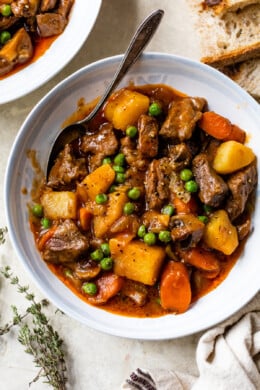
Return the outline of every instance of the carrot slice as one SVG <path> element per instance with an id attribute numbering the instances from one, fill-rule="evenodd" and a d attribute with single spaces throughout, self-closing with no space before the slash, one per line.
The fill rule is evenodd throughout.
<path id="1" fill-rule="evenodd" d="M 106 302 L 111 298 L 117 294 L 122 288 L 124 279 L 121 277 L 111 272 L 103 275 L 98 279 L 97 279 L 96 283 L 98 290 L 98 292 L 96 296 L 90 297 L 88 298 L 89 302 L 95 305 L 102 304 Z"/>
<path id="2" fill-rule="evenodd" d="M 182 257 L 184 261 L 204 271 L 206 271 L 215 274 L 216 277 L 219 272 L 220 268 L 219 262 L 217 256 L 213 253 L 201 248 L 193 248 L 191 249 L 186 251 L 182 251 L 181 253 L 181 257 Z"/>
<path id="3" fill-rule="evenodd" d="M 82 228 L 82 229 L 86 231 L 90 229 L 90 227 L 92 215 L 89 211 L 89 210 L 83 207 L 82 206 L 79 210 L 79 216 L 80 224 Z"/>
<path id="4" fill-rule="evenodd" d="M 198 122 L 199 127 L 207 133 L 217 139 L 222 140 L 234 140 L 243 143 L 245 142 L 246 132 L 237 126 L 232 124 L 228 119 L 212 111 L 202 113 L 202 116 Z"/>
<path id="5" fill-rule="evenodd" d="M 173 204 L 176 212 L 176 214 L 189 214 L 191 213 L 196 214 L 198 207 L 196 200 L 192 197 L 190 199 L 187 203 L 175 196 L 173 200 Z"/>
<path id="6" fill-rule="evenodd" d="M 181 262 L 169 261 L 166 265 L 164 269 L 161 277 L 160 290 L 160 294 L 161 304 L 164 309 L 169 309 L 174 311 L 178 313 L 182 313 L 186 311 L 190 305 L 191 299 L 191 289 L 189 277 L 188 272 L 185 265 Z"/>
<path id="7" fill-rule="evenodd" d="M 49 230 L 40 237 L 39 236 L 38 244 L 38 248 L 40 251 L 44 249 L 44 247 L 49 239 L 52 238 L 57 228 L 56 224 L 55 226 L 54 224 Z"/>

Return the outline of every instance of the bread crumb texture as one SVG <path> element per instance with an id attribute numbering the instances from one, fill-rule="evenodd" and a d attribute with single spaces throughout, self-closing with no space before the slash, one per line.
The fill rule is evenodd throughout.
<path id="1" fill-rule="evenodd" d="M 187 0 L 188 4 L 191 9 L 191 15 L 195 30 L 200 34 L 201 56 L 201 61 L 210 65 L 217 67 L 221 67 L 229 65 L 254 58 L 260 57 L 260 3 L 252 4 L 243 8 L 239 8 L 232 12 L 227 12 L 221 15 L 216 13 L 214 7 L 205 6 L 205 3 L 200 0 Z M 233 3 L 233 7 L 236 0 L 230 0 L 229 3 Z M 243 5 L 246 5 L 243 0 Z"/>

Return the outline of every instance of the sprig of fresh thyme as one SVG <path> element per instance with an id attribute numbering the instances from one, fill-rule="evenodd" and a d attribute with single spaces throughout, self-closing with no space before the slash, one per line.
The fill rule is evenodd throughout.
<path id="1" fill-rule="evenodd" d="M 41 377 L 45 377 L 45 383 L 49 384 L 56 390 L 65 390 L 67 381 L 66 374 L 66 369 L 65 354 L 63 348 L 63 341 L 50 324 L 48 319 L 42 309 L 48 305 L 48 301 L 44 299 L 40 302 L 36 301 L 34 294 L 29 291 L 29 286 L 22 286 L 19 281 L 18 277 L 13 275 L 9 266 L 0 268 L 0 274 L 9 281 L 12 285 L 16 286 L 18 292 L 24 295 L 25 299 L 30 303 L 24 314 L 20 314 L 16 306 L 11 306 L 13 314 L 12 321 L 0 328 L 0 336 L 9 332 L 14 326 L 18 326 L 18 340 L 25 348 L 25 352 L 31 354 L 36 367 L 40 367 L 40 371 L 30 384 L 37 381 Z M 5 236 L 7 229 L 0 228 L 0 244 L 5 243 Z"/>

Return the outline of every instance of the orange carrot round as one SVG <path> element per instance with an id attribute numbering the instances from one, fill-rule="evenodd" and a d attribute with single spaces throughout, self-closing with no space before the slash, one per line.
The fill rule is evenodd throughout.
<path id="1" fill-rule="evenodd" d="M 192 197 L 191 197 L 189 201 L 185 203 L 184 201 L 175 196 L 173 200 L 173 204 L 176 212 L 176 214 L 189 214 L 191 213 L 196 214 L 198 207 L 196 200 Z"/>
<path id="2" fill-rule="evenodd" d="M 172 310 L 178 313 L 182 313 L 186 311 L 190 305 L 191 299 L 191 289 L 189 277 L 188 272 L 185 265 L 181 262 L 169 261 L 166 265 L 164 269 L 161 277 L 160 290 L 160 294 L 161 304 L 164 309 Z"/>
<path id="3" fill-rule="evenodd" d="M 199 127 L 207 133 L 217 139 L 225 141 L 230 140 L 234 140 L 239 142 L 244 143 L 246 135 L 245 131 L 241 129 L 237 126 L 232 124 L 228 119 L 212 111 L 202 113 L 202 116 L 198 122 Z"/>
<path id="4" fill-rule="evenodd" d="M 217 256 L 213 253 L 201 248 L 192 248 L 192 249 L 184 251 L 181 252 L 181 255 L 184 261 L 204 271 L 206 271 L 218 274 L 220 269 L 219 262 Z"/>

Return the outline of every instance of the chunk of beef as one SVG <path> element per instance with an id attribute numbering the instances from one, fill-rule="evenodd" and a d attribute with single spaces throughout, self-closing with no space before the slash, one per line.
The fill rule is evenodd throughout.
<path id="1" fill-rule="evenodd" d="M 62 222 L 57 227 L 52 236 L 46 243 L 42 252 L 42 256 L 45 261 L 58 264 L 59 263 L 64 263 L 76 261 L 79 257 L 81 255 L 88 249 L 89 245 L 87 238 L 80 232 L 75 223 L 71 220 L 67 219 Z"/>
<path id="2" fill-rule="evenodd" d="M 168 114 L 160 130 L 159 134 L 164 137 L 168 139 L 178 139 L 181 141 L 183 141 L 191 138 L 192 134 L 197 122 L 200 118 L 202 114 L 201 112 L 206 104 L 206 100 L 204 98 L 194 97 L 185 97 L 178 100 L 173 101 L 169 109 Z"/>
<path id="3" fill-rule="evenodd" d="M 257 171 L 256 160 L 250 164 L 250 165 L 239 171 L 232 174 L 227 181 L 228 186 L 231 194 L 228 199 L 226 205 L 226 211 L 228 212 L 229 216 L 232 221 L 236 219 L 244 210 L 249 196 L 255 188 L 257 183 Z"/>
<path id="4" fill-rule="evenodd" d="M 141 155 L 146 158 L 152 158 L 156 156 L 158 152 L 158 125 L 156 119 L 150 116 L 146 115 L 141 115 L 138 122 L 138 132 L 139 134 L 137 148 Z"/>
<path id="5" fill-rule="evenodd" d="M 35 16 L 38 10 L 40 3 L 41 0 L 17 0 L 11 2 L 11 7 L 13 15 L 20 18 L 23 17 L 27 18 L 33 16 Z"/>
<path id="6" fill-rule="evenodd" d="M 60 34 L 63 32 L 67 24 L 67 18 L 62 15 L 55 13 L 42 13 L 44 14 L 40 14 L 36 15 L 36 19 L 38 28 L 39 35 L 42 37 L 48 37 Z"/>
<path id="7" fill-rule="evenodd" d="M 190 247 L 195 247 L 201 239 L 202 237 L 205 226 L 203 222 L 202 222 L 196 217 L 192 214 L 182 214 L 180 215 L 176 215 L 172 217 L 170 222 L 171 228 L 171 236 L 174 241 L 181 241 L 185 244 L 185 248 Z"/>
<path id="8" fill-rule="evenodd" d="M 85 154 L 89 153 L 94 156 L 90 160 L 90 172 L 96 168 L 101 164 L 102 160 L 105 156 L 109 156 L 115 154 L 118 148 L 118 142 L 113 130 L 112 124 L 105 123 L 107 124 L 102 125 L 101 129 L 96 133 L 86 135 L 82 137 L 82 141 L 80 147 L 81 152 Z"/>
<path id="9" fill-rule="evenodd" d="M 54 8 L 55 8 L 57 1 L 58 0 L 42 0 L 41 3 L 41 10 L 42 12 L 46 12 Z"/>
<path id="10" fill-rule="evenodd" d="M 126 180 L 126 184 L 134 187 L 138 187 L 144 193 L 144 189 L 145 173 L 147 168 L 149 164 L 149 159 L 143 157 L 140 153 L 141 152 L 136 149 L 136 145 L 135 141 L 128 137 L 125 137 L 120 140 L 121 144 L 121 151 L 125 156 L 126 161 L 129 167 L 126 173 L 127 175 Z"/>
<path id="11" fill-rule="evenodd" d="M 171 165 L 172 167 L 175 171 L 179 171 L 186 167 L 190 165 L 192 157 L 191 151 L 186 143 L 182 143 L 178 144 L 169 146 L 169 150 L 168 154 L 171 161 Z"/>
<path id="12" fill-rule="evenodd" d="M 20 28 L 14 35 L 2 48 L 0 51 L 0 75 L 4 75 L 12 70 L 16 64 L 20 64 L 24 63 L 28 61 L 32 58 L 33 54 L 33 48 L 30 36 L 29 35 L 24 28 Z"/>
<path id="13" fill-rule="evenodd" d="M 59 189 L 61 188 L 70 188 L 74 185 L 76 181 L 83 179 L 87 175 L 88 171 L 87 172 L 86 162 L 85 158 L 76 158 L 73 153 L 73 149 L 71 145 L 67 144 L 63 150 L 59 154 L 50 172 L 48 180 L 48 186 Z"/>
<path id="14" fill-rule="evenodd" d="M 147 168 L 149 164 L 149 159 L 145 158 L 144 157 L 136 147 L 135 141 L 128 137 L 125 137 L 120 140 L 121 144 L 121 150 L 122 152 L 125 156 L 126 161 L 129 166 L 135 168 L 137 172 L 138 171 L 145 171 Z"/>
<path id="15" fill-rule="evenodd" d="M 200 189 L 198 194 L 201 201 L 207 205 L 214 207 L 219 207 L 224 200 L 227 195 L 228 191 L 228 187 L 224 180 L 215 171 L 211 166 L 209 162 L 206 154 L 201 153 L 195 157 L 192 164 L 192 169 L 195 179 L 198 184 Z"/>
<path id="16" fill-rule="evenodd" d="M 159 210 L 162 206 L 164 201 L 169 198 L 169 173 L 170 175 L 169 159 L 163 158 L 159 160 L 153 160 L 150 164 L 148 169 L 146 173 L 145 183 L 146 201 L 150 209 L 155 209 Z"/>

